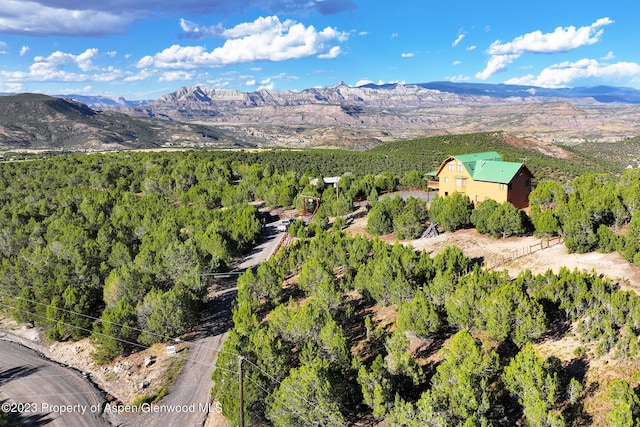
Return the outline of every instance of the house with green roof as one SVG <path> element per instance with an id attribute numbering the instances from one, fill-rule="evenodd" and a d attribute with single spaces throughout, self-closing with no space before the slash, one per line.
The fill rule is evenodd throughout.
<path id="1" fill-rule="evenodd" d="M 520 209 L 528 207 L 528 199 L 532 188 L 531 183 L 533 176 L 531 172 L 523 163 L 505 162 L 500 154 L 494 151 L 450 156 L 442 162 L 436 173 L 439 183 L 439 196 L 444 197 L 455 192 L 466 194 L 475 204 L 488 199 L 492 199 L 499 203 L 510 201 L 515 207 Z"/>

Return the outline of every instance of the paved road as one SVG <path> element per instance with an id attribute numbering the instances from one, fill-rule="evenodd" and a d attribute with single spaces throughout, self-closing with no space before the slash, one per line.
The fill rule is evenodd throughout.
<path id="1" fill-rule="evenodd" d="M 218 292 L 208 301 L 205 313 L 205 318 L 198 328 L 199 335 L 189 346 L 186 362 L 176 383 L 170 388 L 169 393 L 158 405 L 168 408 L 187 405 L 184 412 L 171 411 L 167 412 L 149 413 L 130 420 L 126 425 L 151 427 L 160 426 L 202 426 L 206 421 L 208 414 L 206 410 L 211 402 L 211 389 L 213 385 L 211 377 L 218 353 L 222 348 L 228 331 L 232 325 L 232 303 L 236 296 L 237 287 L 231 287 Z M 239 271 L 255 267 L 272 256 L 278 247 L 285 234 L 276 230 L 279 221 L 268 224 L 264 227 L 259 244 L 234 267 Z M 210 410 L 214 411 L 216 407 L 212 406 Z"/>
<path id="2" fill-rule="evenodd" d="M 65 427 L 86 426 L 90 427 L 111 425 L 102 414 L 105 397 L 103 393 L 76 371 L 66 368 L 44 358 L 36 352 L 19 344 L 2 340 L 0 344 L 0 400 L 6 404 L 13 404 L 15 410 L 21 414 L 19 419 L 24 425 L 33 426 Z"/>

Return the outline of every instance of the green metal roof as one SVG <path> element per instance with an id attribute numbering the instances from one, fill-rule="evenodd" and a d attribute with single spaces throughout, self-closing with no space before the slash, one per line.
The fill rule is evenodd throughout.
<path id="1" fill-rule="evenodd" d="M 522 163 L 504 162 L 501 155 L 494 151 L 450 156 L 462 163 L 473 180 L 508 184 L 518 172 L 523 165 Z"/>
<path id="2" fill-rule="evenodd" d="M 476 162 L 475 168 L 472 176 L 474 180 L 508 184 L 518 172 L 523 165 L 522 163 L 480 160 Z"/>

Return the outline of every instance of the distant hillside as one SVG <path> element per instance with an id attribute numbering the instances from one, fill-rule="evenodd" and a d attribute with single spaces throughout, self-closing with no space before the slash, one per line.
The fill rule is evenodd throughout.
<path id="1" fill-rule="evenodd" d="M 496 84 L 460 83 L 444 82 L 418 83 L 419 87 L 463 95 L 476 95 L 503 98 L 519 97 L 555 100 L 560 99 L 565 99 L 584 102 L 610 103 L 633 104 L 640 104 L 640 91 L 632 88 L 604 86 L 567 88 L 545 88 L 533 86 Z"/>
<path id="2" fill-rule="evenodd" d="M 331 86 L 294 91 L 263 90 L 248 92 L 199 86 L 181 88 L 148 104 L 129 110 L 129 114 L 147 117 L 241 126 L 248 137 L 259 136 L 258 144 L 294 147 L 318 146 L 368 148 L 381 142 L 437 135 L 493 131 L 506 131 L 521 137 L 531 137 L 542 141 L 566 144 L 577 144 L 589 141 L 620 141 L 640 135 L 640 91 L 629 88 L 605 87 L 551 89 L 529 86 L 439 82 L 411 84 L 366 85 L 352 88 L 342 82 Z"/>
<path id="3" fill-rule="evenodd" d="M 98 112 L 81 103 L 38 94 L 20 94 L 0 97 L 0 148 L 5 149 L 94 150 L 132 148 L 149 148 L 167 146 L 237 146 L 237 141 L 215 127 L 209 126 L 134 118 L 118 112 Z"/>
<path id="4" fill-rule="evenodd" d="M 183 87 L 172 93 L 163 96 L 149 104 L 150 109 L 179 105 L 196 109 L 225 111 L 238 108 L 269 107 L 285 107 L 322 104 L 329 105 L 394 108 L 425 107 L 436 105 L 485 105 L 555 102 L 566 100 L 584 105 L 617 102 L 623 104 L 640 104 L 640 91 L 633 89 L 602 86 L 596 87 L 550 89 L 540 87 L 497 84 L 485 84 L 438 82 L 414 84 L 394 84 L 376 85 L 372 84 L 354 87 L 341 83 L 334 85 L 297 91 L 282 91 L 262 90 L 250 92 L 243 92 L 235 90 L 209 88 L 201 86 Z"/>
<path id="5" fill-rule="evenodd" d="M 640 90 L 604 86 L 594 87 L 549 89 L 529 86 L 442 82 L 353 86 L 341 84 L 295 91 L 262 90 L 249 92 L 200 86 L 184 87 L 148 103 L 108 97 L 69 95 L 57 100 L 70 105 L 51 103 L 45 95 L 18 95 L 5 97 L 0 105 L 5 105 L 4 119 L 0 123 L 0 145 L 14 147 L 68 148 L 186 146 L 232 147 L 237 146 L 306 148 L 312 147 L 365 150 L 386 142 L 422 138 L 431 136 L 467 134 L 481 132 L 505 132 L 523 140 L 545 144 L 547 148 L 558 145 L 578 150 L 581 144 L 615 143 L 640 136 Z M 42 112 L 30 107 L 22 113 L 26 101 L 41 103 Z M 70 97 L 91 103 L 96 109 L 71 101 Z M 17 103 L 23 106 L 7 108 L 6 103 Z M 634 158 L 632 164 L 637 164 L 640 158 Z"/>
<path id="6" fill-rule="evenodd" d="M 151 100 L 128 100 L 122 97 L 92 96 L 71 94 L 69 95 L 55 95 L 56 98 L 68 99 L 83 103 L 92 108 L 133 108 L 141 106 L 151 102 Z"/>

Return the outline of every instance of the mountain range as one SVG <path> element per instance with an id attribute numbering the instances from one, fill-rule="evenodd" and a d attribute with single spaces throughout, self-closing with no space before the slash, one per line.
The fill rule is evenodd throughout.
<path id="1" fill-rule="evenodd" d="M 24 147 L 82 149 L 183 146 L 207 146 L 226 147 L 241 146 L 338 147 L 364 149 L 386 141 L 442 134 L 453 134 L 499 130 L 551 144 L 579 144 L 586 141 L 616 142 L 640 135 L 640 90 L 606 86 L 551 89 L 527 86 L 440 82 L 413 84 L 392 84 L 352 87 L 341 82 L 334 85 L 297 91 L 262 90 L 249 92 L 200 86 L 184 87 L 154 100 L 130 101 L 116 97 L 60 95 L 57 99 L 70 105 L 57 104 L 41 95 L 19 95 L 0 97 L 0 145 L 9 148 Z M 26 101 L 39 103 L 39 115 L 22 114 Z"/>
<path id="2" fill-rule="evenodd" d="M 210 89 L 202 86 L 184 87 L 172 93 L 162 96 L 156 102 L 167 102 L 184 99 L 186 95 L 191 95 L 201 102 L 213 101 L 220 102 L 230 102 L 242 99 L 246 101 L 245 106 L 256 106 L 275 102 L 284 105 L 294 102 L 358 102 L 371 101 L 365 98 L 377 92 L 381 95 L 392 93 L 399 88 L 406 93 L 415 92 L 417 97 L 421 91 L 423 96 L 430 96 L 421 89 L 459 95 L 465 97 L 489 97 L 501 99 L 518 98 L 541 101 L 559 99 L 568 99 L 578 102 L 640 104 L 640 91 L 633 88 L 606 86 L 563 88 L 547 88 L 532 86 L 497 84 L 487 84 L 442 81 L 404 85 L 398 84 L 387 84 L 381 85 L 369 84 L 357 87 L 348 86 L 342 83 L 321 88 L 313 88 L 300 91 L 275 91 L 265 90 L 246 92 L 224 89 Z M 122 97 L 92 96 L 71 94 L 54 96 L 70 99 L 95 107 L 133 108 L 152 103 L 154 100 L 128 100 Z"/>

